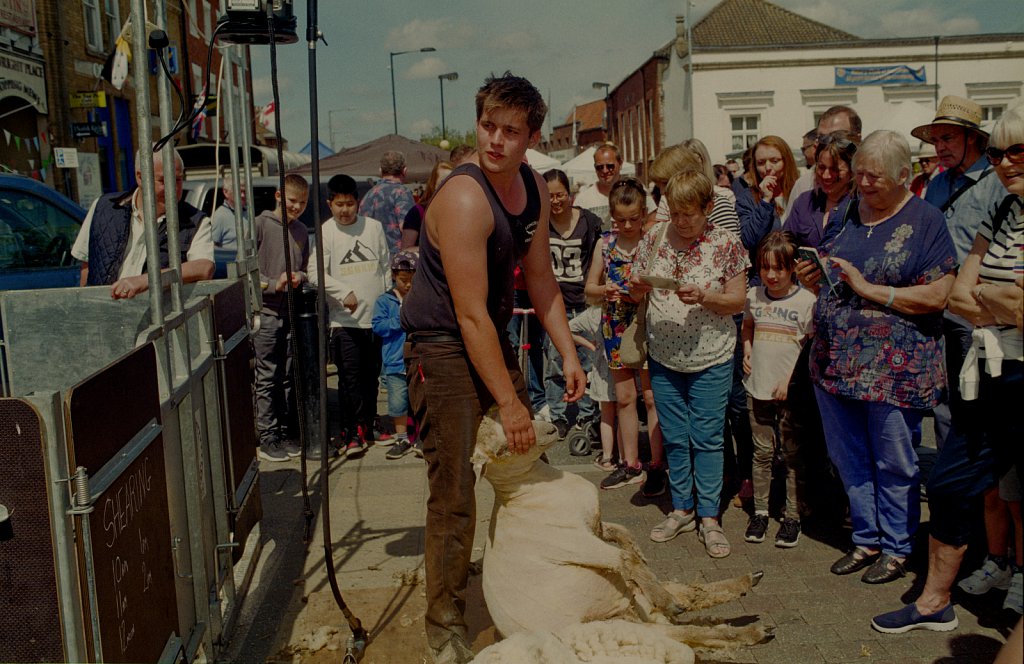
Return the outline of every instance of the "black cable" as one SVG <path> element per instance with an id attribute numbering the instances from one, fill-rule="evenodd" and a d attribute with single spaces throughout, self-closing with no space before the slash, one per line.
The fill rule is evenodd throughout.
<path id="1" fill-rule="evenodd" d="M 167 64 L 163 47 L 157 50 L 157 58 L 165 75 L 171 84 L 171 86 L 177 94 L 179 100 L 180 108 L 179 116 L 175 123 L 176 126 L 181 121 L 187 108 L 187 102 L 179 85 L 175 82 Z"/>
<path id="2" fill-rule="evenodd" d="M 154 144 L 154 153 L 158 152 L 178 133 L 183 129 L 190 126 L 208 102 L 209 96 L 210 72 L 212 64 L 212 57 L 217 36 L 227 27 L 228 23 L 220 23 L 216 28 L 211 36 L 208 46 L 206 68 L 205 89 L 200 103 L 196 104 L 184 118 L 179 115 L 179 120 L 171 130 Z M 183 110 L 187 107 L 187 103 L 183 103 Z"/>

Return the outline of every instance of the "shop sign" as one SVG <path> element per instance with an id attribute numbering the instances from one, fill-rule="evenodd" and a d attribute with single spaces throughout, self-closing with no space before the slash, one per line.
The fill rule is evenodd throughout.
<path id="1" fill-rule="evenodd" d="M 84 108 L 88 109 L 95 108 L 105 108 L 107 105 L 106 96 L 104 91 L 98 91 L 94 92 L 78 92 L 70 94 L 70 108 Z"/>
<path id="2" fill-rule="evenodd" d="M 22 33 L 32 35 L 36 35 L 35 12 L 33 0 L 0 0 L 0 24 Z"/>
<path id="3" fill-rule="evenodd" d="M 40 113 L 44 114 L 48 112 L 44 67 L 42 62 L 22 57 L 9 53 L 1 53 L 0 58 L 0 100 L 13 95 L 27 101 Z"/>

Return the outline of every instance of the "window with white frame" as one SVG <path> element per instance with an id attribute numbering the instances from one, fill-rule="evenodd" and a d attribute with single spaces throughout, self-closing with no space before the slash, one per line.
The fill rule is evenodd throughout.
<path id="1" fill-rule="evenodd" d="M 196 0 L 188 0 L 187 9 L 187 21 L 189 25 L 189 34 L 197 38 L 199 35 L 199 18 L 197 14 Z"/>
<path id="2" fill-rule="evenodd" d="M 985 105 L 981 106 L 982 110 L 982 122 L 994 122 L 998 120 L 1006 109 L 1005 105 L 1000 104 L 996 105 Z"/>
<path id="3" fill-rule="evenodd" d="M 99 4 L 99 0 L 83 0 L 84 23 L 86 44 L 89 50 L 99 52 L 104 51 L 102 31 L 102 22 Z"/>
<path id="4" fill-rule="evenodd" d="M 105 16 L 107 32 L 111 45 L 113 45 L 120 34 L 121 29 L 120 12 L 118 0 L 104 0 Z"/>
<path id="5" fill-rule="evenodd" d="M 731 123 L 731 148 L 733 151 L 744 150 L 748 147 L 754 145 L 758 139 L 759 115 L 730 115 Z"/>

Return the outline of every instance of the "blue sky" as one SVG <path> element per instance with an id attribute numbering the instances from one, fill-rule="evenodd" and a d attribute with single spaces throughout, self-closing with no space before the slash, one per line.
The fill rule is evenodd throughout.
<path id="1" fill-rule="evenodd" d="M 389 52 L 434 47 L 437 51 L 395 57 L 395 77 L 399 133 L 415 139 L 441 123 L 439 73 L 458 72 L 458 80 L 444 82 L 445 118 L 448 129 L 469 130 L 474 124 L 473 95 L 488 74 L 509 70 L 530 79 L 548 99 L 555 125 L 560 124 L 575 104 L 599 98 L 602 93 L 591 86 L 597 80 L 615 85 L 675 35 L 675 15 L 684 13 L 685 0 L 391 0 L 367 3 L 319 0 L 319 25 L 329 45 L 317 45 L 320 139 L 325 143 L 348 148 L 392 131 Z M 779 6 L 862 37 L 885 37 L 1013 32 L 1024 32 L 1024 0 L 774 0 Z M 300 42 L 277 48 L 283 132 L 295 151 L 309 141 L 308 51 L 305 47 L 306 2 L 297 1 Z M 254 102 L 261 106 L 272 100 L 268 47 L 253 47 Z M 692 0 L 691 17 L 695 23 L 717 4 L 717 0 Z"/>

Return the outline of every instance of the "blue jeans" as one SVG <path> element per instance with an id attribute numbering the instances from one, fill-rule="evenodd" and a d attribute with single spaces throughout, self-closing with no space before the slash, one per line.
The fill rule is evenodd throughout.
<path id="1" fill-rule="evenodd" d="M 544 338 L 544 355 L 545 361 L 544 380 L 545 398 L 549 408 L 552 421 L 567 421 L 566 411 L 568 405 L 563 399 L 565 392 L 565 381 L 562 365 L 562 358 L 548 336 Z M 576 422 L 588 422 L 594 419 L 597 408 L 594 401 L 585 393 L 577 403 L 577 415 Z M 585 351 L 581 353 L 577 351 L 583 372 L 588 375 L 592 368 L 592 357 L 590 352 Z M 585 310 L 566 309 L 568 321 L 572 319 Z"/>
<path id="2" fill-rule="evenodd" d="M 649 368 L 656 409 L 663 436 L 665 455 L 669 468 L 669 484 L 674 509 L 691 511 L 694 507 L 693 488 L 697 490 L 696 510 L 699 517 L 717 517 L 723 481 L 723 467 L 724 447 L 723 430 L 727 401 L 732 383 L 733 361 L 731 357 L 725 362 L 694 373 L 683 373 L 672 370 L 649 357 Z"/>
<path id="3" fill-rule="evenodd" d="M 829 455 L 843 482 L 849 499 L 854 545 L 904 558 L 909 555 L 920 518 L 919 472 L 912 437 L 912 429 L 919 424 L 924 411 L 901 408 L 882 402 L 869 402 L 833 395 L 815 386 L 815 392 L 821 414 Z"/>
<path id="4" fill-rule="evenodd" d="M 408 384 L 406 375 L 402 373 L 400 374 L 385 374 L 384 379 L 387 392 L 387 413 L 389 417 L 394 418 L 406 416 L 410 414 L 410 407 L 408 395 Z"/>

